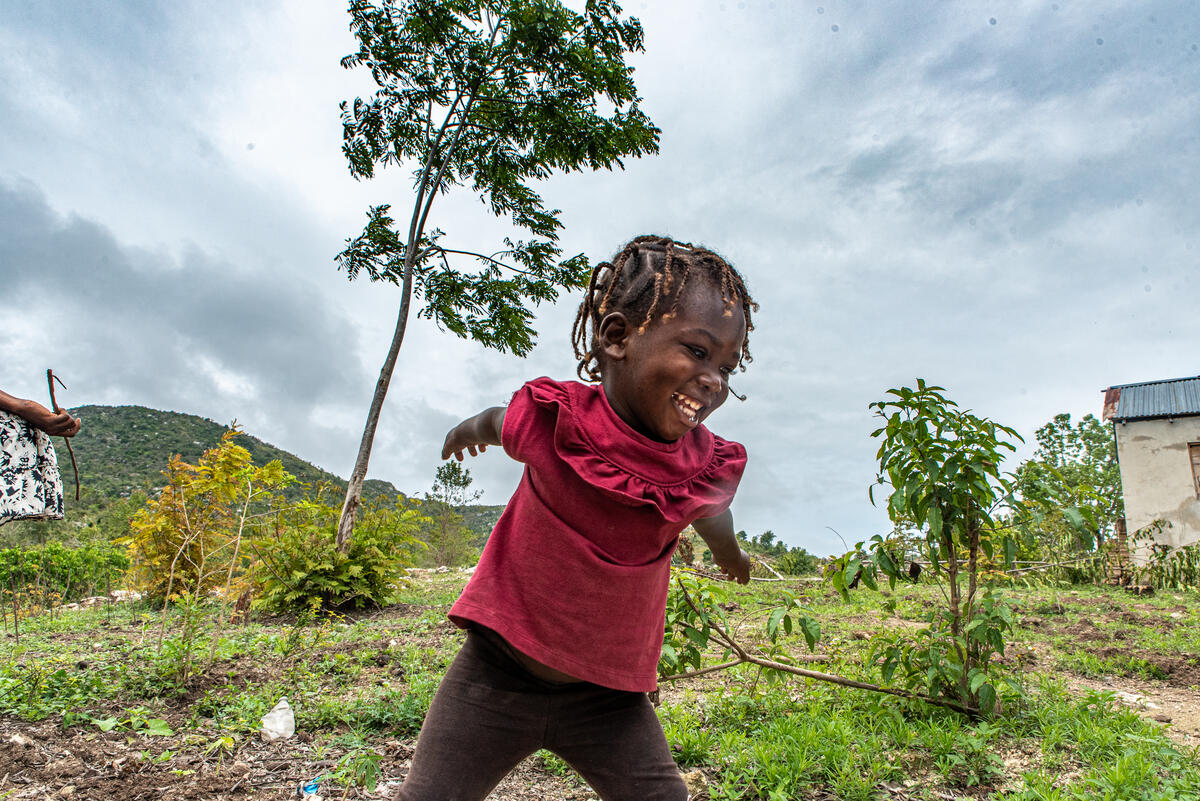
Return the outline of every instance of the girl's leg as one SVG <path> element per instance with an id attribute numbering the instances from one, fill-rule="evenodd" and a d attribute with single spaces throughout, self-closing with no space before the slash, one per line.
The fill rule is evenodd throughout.
<path id="1" fill-rule="evenodd" d="M 688 794 L 651 703 L 645 694 L 619 691 L 588 685 L 588 689 L 573 693 L 564 693 L 557 698 L 546 747 L 567 761 L 597 792 L 604 801 L 686 801 Z"/>
<path id="2" fill-rule="evenodd" d="M 409 772 L 392 801 L 481 801 L 518 762 L 539 748 L 546 723 L 545 698 L 521 692 L 522 679 L 507 668 L 512 662 L 475 634 L 470 634 L 442 681 L 423 723 Z"/>

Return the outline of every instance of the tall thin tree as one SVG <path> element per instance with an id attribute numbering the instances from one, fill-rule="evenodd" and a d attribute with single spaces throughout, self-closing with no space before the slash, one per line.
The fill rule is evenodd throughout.
<path id="1" fill-rule="evenodd" d="M 338 549 L 348 548 L 379 417 L 404 336 L 414 295 L 424 303 L 418 314 L 455 333 L 499 350 L 524 355 L 533 347 L 532 306 L 557 298 L 559 290 L 585 286 L 588 262 L 581 254 L 561 261 L 559 209 L 547 209 L 530 184 L 554 173 L 623 166 L 622 158 L 657 152 L 659 130 L 643 113 L 625 54 L 643 49 L 643 31 L 636 18 L 622 19 L 620 7 L 611 0 L 589 0 L 580 14 L 553 0 L 351 0 L 351 27 L 360 48 L 342 60 L 344 68 L 367 67 L 379 88 L 370 99 L 341 104 L 345 154 L 354 178 L 372 178 L 377 166 L 404 165 L 414 170 L 415 194 L 406 230 L 398 230 L 387 203 L 369 208 L 367 225 L 336 258 L 351 280 L 365 270 L 371 279 L 401 286 L 400 307 L 394 335 L 378 379 L 339 522 Z M 454 186 L 469 185 L 493 213 L 530 234 L 528 239 L 505 238 L 499 250 L 487 254 L 445 244 L 442 228 L 426 229 L 435 200 Z"/>

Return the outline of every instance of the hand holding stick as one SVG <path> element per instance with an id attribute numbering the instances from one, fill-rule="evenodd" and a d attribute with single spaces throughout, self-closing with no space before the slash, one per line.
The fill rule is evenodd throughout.
<path id="1" fill-rule="evenodd" d="M 80 422 L 78 418 L 72 418 L 67 414 L 67 419 L 72 422 L 63 429 L 57 429 L 53 432 L 62 434 L 66 443 L 73 467 L 76 487 L 75 500 L 78 501 L 80 497 L 80 479 L 76 460 L 69 437 L 75 434 L 80 429 Z M 47 379 L 52 408 L 55 414 L 65 414 L 56 402 L 54 381 L 56 381 L 66 390 L 65 384 L 58 377 L 54 375 L 51 369 L 47 369 Z"/>

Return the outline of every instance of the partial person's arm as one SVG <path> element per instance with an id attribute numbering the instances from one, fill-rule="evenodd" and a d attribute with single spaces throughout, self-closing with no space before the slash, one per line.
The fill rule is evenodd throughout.
<path id="1" fill-rule="evenodd" d="M 20 399 L 0 390 L 0 409 L 15 414 L 50 435 L 70 437 L 80 431 L 81 421 L 65 412 L 55 413 L 35 401 Z"/>
<path id="2" fill-rule="evenodd" d="M 501 433 L 506 411 L 505 407 L 492 407 L 460 423 L 449 431 L 446 436 L 441 456 L 446 460 L 452 455 L 461 462 L 464 458 L 463 450 L 474 456 L 485 451 L 488 445 L 501 446 Z"/>
<path id="3" fill-rule="evenodd" d="M 692 523 L 693 527 L 706 543 L 713 556 L 714 561 L 729 578 L 742 584 L 749 583 L 751 564 L 749 555 L 741 549 L 734 534 L 732 512 L 728 510 L 714 517 L 697 519 Z"/>

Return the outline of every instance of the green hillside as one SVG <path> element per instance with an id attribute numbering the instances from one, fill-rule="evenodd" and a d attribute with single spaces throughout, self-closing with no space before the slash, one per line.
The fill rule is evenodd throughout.
<path id="1" fill-rule="evenodd" d="M 488 538 L 505 507 L 501 505 L 471 505 L 459 509 L 458 513 L 463 516 L 463 524 L 471 533 L 471 543 L 474 547 L 481 548 Z"/>
<path id="2" fill-rule="evenodd" d="M 117 536 L 127 524 L 129 516 L 165 482 L 163 472 L 171 456 L 178 453 L 185 462 L 195 464 L 204 451 L 217 445 L 228 426 L 200 416 L 133 406 L 86 405 L 68 409 L 84 421 L 81 430 L 71 441 L 80 472 L 81 498 L 75 502 L 71 457 L 61 436 L 53 439 L 63 479 L 67 513 L 66 521 L 14 522 L 0 528 L 0 545 Z M 345 480 L 245 432 L 236 441 L 250 452 L 253 462 L 260 466 L 277 459 L 300 482 L 286 493 L 295 497 L 323 483 L 333 490 L 324 497 L 338 501 L 346 486 Z M 499 506 L 469 506 L 460 511 L 475 543 L 482 545 L 503 508 Z M 367 500 L 404 494 L 389 482 L 371 478 L 364 483 L 364 496 Z"/>
<path id="3" fill-rule="evenodd" d="M 134 406 L 107 406 L 89 405 L 70 409 L 71 413 L 82 418 L 84 425 L 71 441 L 79 467 L 81 484 L 93 504 L 128 496 L 139 489 L 148 492 L 165 484 L 162 473 L 171 455 L 179 454 L 185 462 L 195 464 L 204 451 L 218 444 L 228 426 L 198 416 Z M 244 432 L 237 442 L 249 451 L 255 464 L 261 465 L 279 459 L 285 469 L 306 484 L 328 483 L 344 490 L 346 482 L 335 475 Z M 74 490 L 69 454 L 62 437 L 53 438 L 70 506 Z M 364 486 L 365 496 L 394 495 L 399 492 L 390 482 L 369 479 Z"/>

